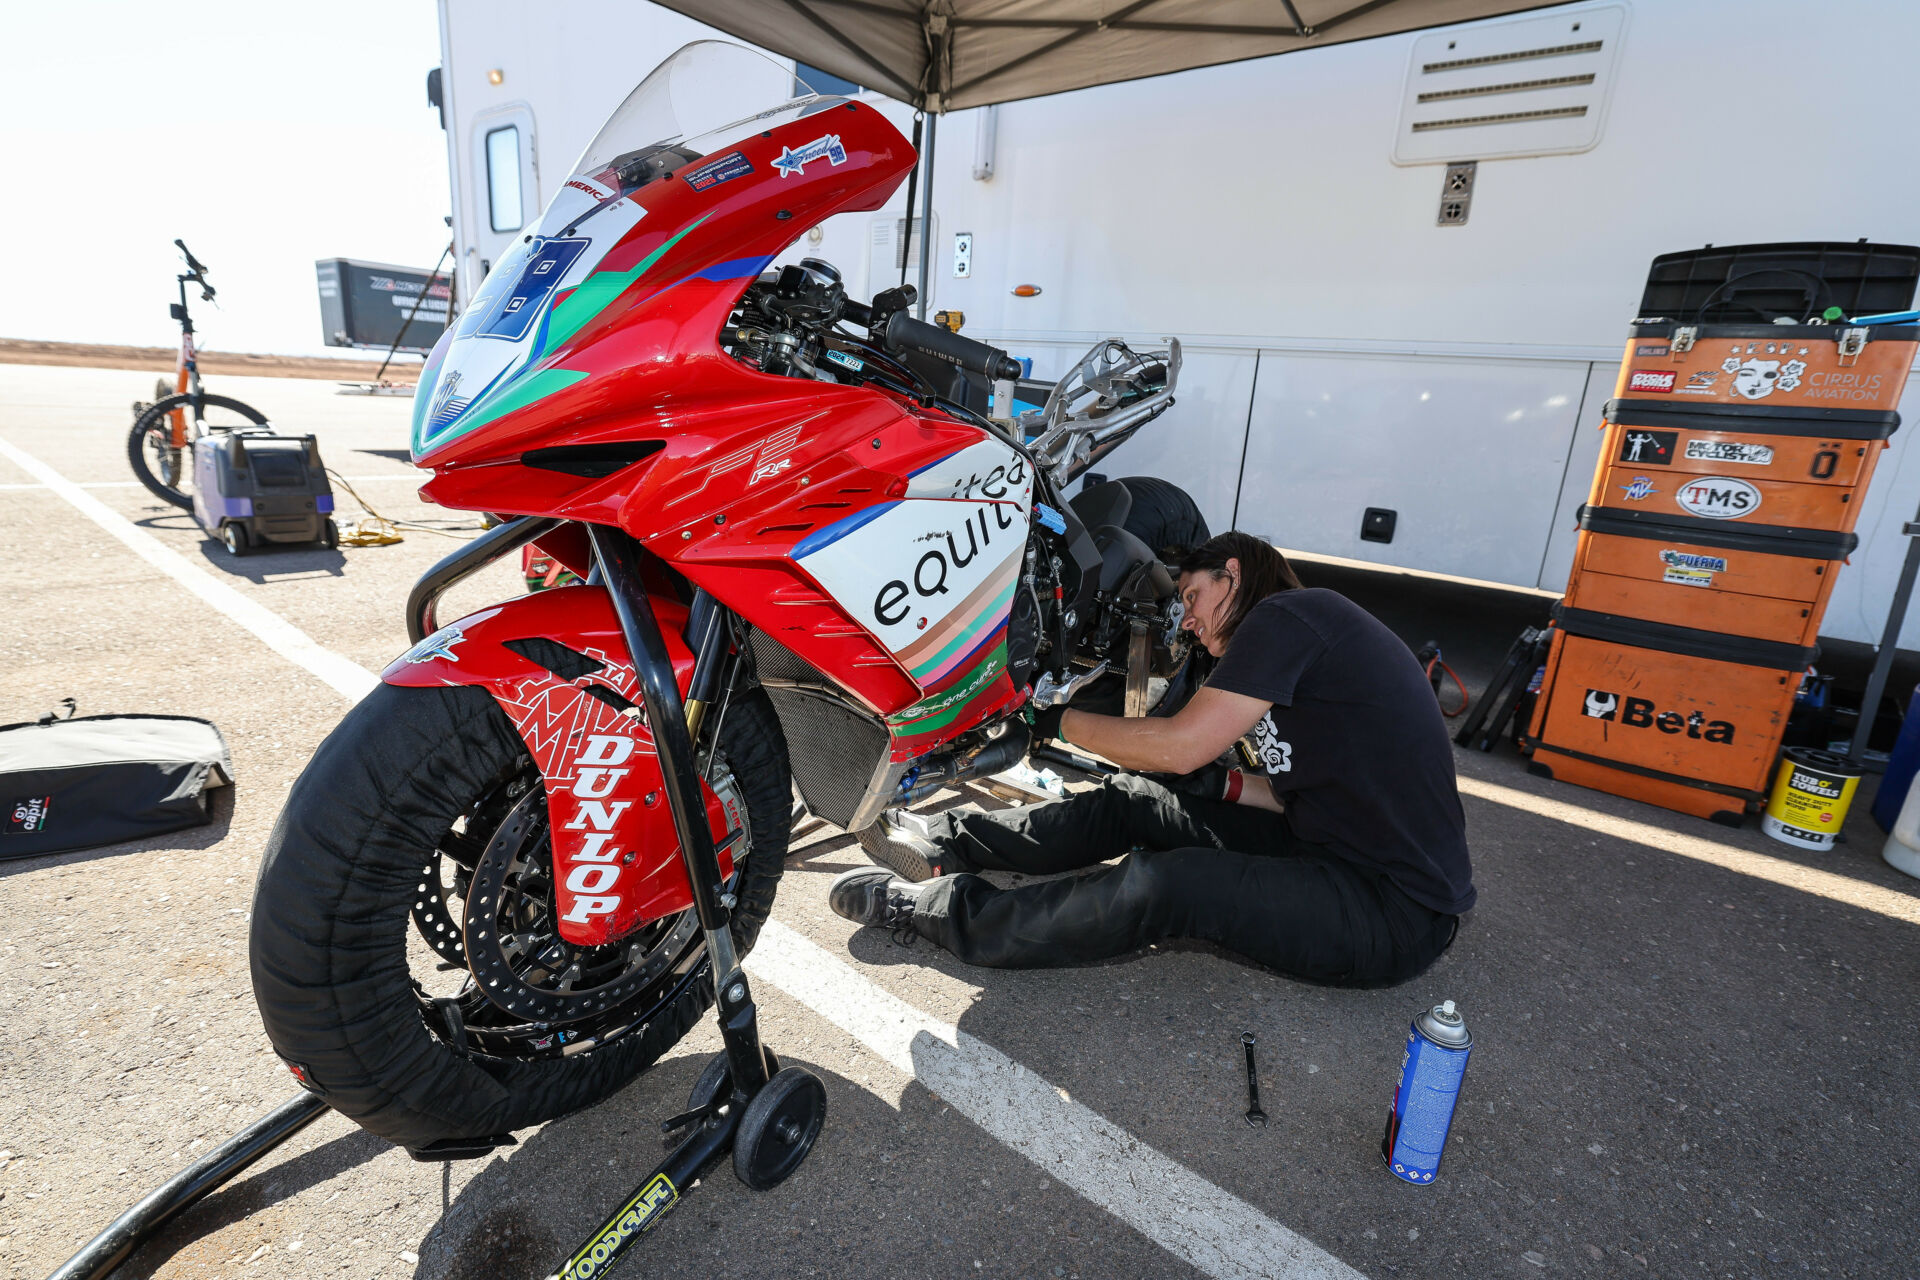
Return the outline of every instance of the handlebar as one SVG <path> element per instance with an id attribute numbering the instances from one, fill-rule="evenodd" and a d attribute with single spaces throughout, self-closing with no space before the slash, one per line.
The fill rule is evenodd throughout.
<path id="1" fill-rule="evenodd" d="M 206 266 L 197 260 L 181 239 L 175 238 L 174 243 L 184 257 L 187 267 L 187 273 L 182 277 L 183 281 L 191 279 L 201 287 L 203 300 L 212 301 L 217 290 L 205 279 Z"/>
<path id="2" fill-rule="evenodd" d="M 888 319 L 880 336 L 887 349 L 897 352 L 912 350 L 958 366 L 964 370 L 996 380 L 1016 379 L 1022 375 L 1022 364 L 999 348 L 953 333 L 937 325 L 913 319 L 902 311 L 894 314 Z"/>

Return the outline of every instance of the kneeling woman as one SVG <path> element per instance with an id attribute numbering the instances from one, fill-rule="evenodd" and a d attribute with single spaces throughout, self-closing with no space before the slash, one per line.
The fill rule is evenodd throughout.
<path id="1" fill-rule="evenodd" d="M 1407 646 L 1367 612 L 1332 590 L 1303 588 L 1282 555 L 1259 538 L 1233 531 L 1206 542 L 1182 564 L 1179 585 L 1186 620 L 1211 669 L 1191 700 L 1173 716 L 1127 719 L 1067 709 L 1040 714 L 1036 728 L 1135 771 L 1056 802 L 1002 812 L 942 814 L 926 840 L 890 825 L 881 866 L 846 872 L 829 890 L 834 911 L 861 924 L 912 930 L 972 964 L 1000 967 L 1068 966 L 1113 957 L 1165 938 L 1204 939 L 1308 982 L 1363 986 L 1395 984 L 1419 973 L 1446 949 L 1475 897 L 1449 738 L 1430 686 Z M 1176 791 L 1136 773 L 1194 775 L 1239 743 L 1254 771 L 1229 773 L 1211 797 Z M 974 872 L 990 869 L 1042 875 L 1098 866 L 1089 874 L 1000 890 Z"/>

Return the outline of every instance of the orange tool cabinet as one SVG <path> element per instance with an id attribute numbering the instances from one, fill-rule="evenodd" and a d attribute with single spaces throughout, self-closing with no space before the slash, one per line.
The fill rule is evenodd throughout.
<path id="1" fill-rule="evenodd" d="M 1852 529 L 1876 464 L 1899 422 L 1896 406 L 1920 341 L 1920 326 L 1762 322 L 1773 308 L 1790 318 L 1904 309 L 1912 298 L 1920 248 L 1860 245 L 1754 246 L 1657 258 L 1642 315 L 1688 292 L 1699 307 L 1669 306 L 1691 320 L 1645 319 L 1632 326 L 1614 399 L 1605 406 L 1601 455 L 1580 526 L 1568 589 L 1554 611 L 1555 631 L 1527 737 L 1536 773 L 1734 824 L 1762 803 L 1802 674 L 1817 656 L 1817 635 L 1837 574 L 1859 541 Z M 1824 306 L 1823 291 L 1854 305 Z M 1834 287 L 1807 264 L 1841 279 Z"/>

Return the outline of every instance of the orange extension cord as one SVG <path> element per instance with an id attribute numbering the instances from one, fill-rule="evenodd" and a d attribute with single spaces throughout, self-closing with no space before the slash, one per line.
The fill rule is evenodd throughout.
<path id="1" fill-rule="evenodd" d="M 1453 682 L 1460 691 L 1462 698 L 1460 705 L 1456 709 L 1448 710 L 1442 705 L 1443 716 L 1451 718 L 1464 714 L 1470 704 L 1470 696 L 1457 675 L 1437 656 L 1427 663 L 1425 672 L 1430 683 L 1433 677 L 1434 668 L 1438 666 Z"/>

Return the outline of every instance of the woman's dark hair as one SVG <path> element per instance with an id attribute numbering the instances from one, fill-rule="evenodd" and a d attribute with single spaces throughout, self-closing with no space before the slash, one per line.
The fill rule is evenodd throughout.
<path id="1" fill-rule="evenodd" d="M 1225 640 L 1229 640 L 1249 611 L 1262 600 L 1275 592 L 1300 588 L 1302 584 L 1285 557 L 1262 538 L 1240 531 L 1230 531 L 1214 537 L 1186 554 L 1177 567 L 1179 574 L 1205 572 L 1216 579 L 1228 578 L 1227 563 L 1231 558 L 1240 561 L 1240 579 L 1237 589 L 1229 602 L 1227 618 L 1221 629 Z"/>

